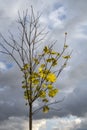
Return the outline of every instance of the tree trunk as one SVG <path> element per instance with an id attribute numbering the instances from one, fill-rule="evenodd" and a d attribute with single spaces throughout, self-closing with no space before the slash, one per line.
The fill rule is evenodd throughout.
<path id="1" fill-rule="evenodd" d="M 30 103 L 29 107 L 30 105 L 29 112 L 29 130 L 32 130 L 32 103 Z"/>

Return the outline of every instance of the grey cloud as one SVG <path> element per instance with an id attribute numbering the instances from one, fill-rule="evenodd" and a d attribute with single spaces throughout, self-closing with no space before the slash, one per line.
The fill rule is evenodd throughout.
<path id="1" fill-rule="evenodd" d="M 63 83 L 61 81 L 59 85 L 61 86 L 63 85 L 62 89 L 64 90 L 61 90 L 62 92 L 65 91 L 65 99 L 63 103 L 62 102 L 63 111 L 61 111 L 61 115 L 66 114 L 64 115 L 70 114 L 80 116 L 84 116 L 87 112 L 87 93 L 86 95 L 87 91 L 87 68 L 86 70 L 87 66 L 87 62 L 84 62 L 82 63 L 75 68 L 72 69 L 69 73 L 66 79 Z M 68 92 L 69 89 L 71 89 L 71 92 Z"/>
<path id="2" fill-rule="evenodd" d="M 65 104 L 65 109 L 67 114 L 70 114 L 80 116 L 85 116 L 85 115 L 87 112 L 87 101 L 86 103 L 87 99 L 86 91 L 87 93 L 86 83 L 84 83 L 84 86 L 81 82 L 75 89 L 74 92 L 69 94 L 66 99 Z"/>
<path id="3" fill-rule="evenodd" d="M 23 115 L 27 115 L 27 109 L 25 105 L 25 102 L 23 98 L 23 91 L 21 87 L 21 80 L 22 82 L 21 74 L 16 67 L 14 67 L 9 70 L 10 71 L 1 72 L 0 77 L 0 120 L 2 120 L 9 117 L 10 116 L 15 115 L 13 116 L 19 115 L 19 116 Z"/>
<path id="4" fill-rule="evenodd" d="M 76 129 L 77 130 L 87 130 L 87 113 L 83 119 L 82 117 L 82 120 L 78 127 L 76 128 L 70 129 L 72 130 Z"/>
<path id="5" fill-rule="evenodd" d="M 15 130 L 23 130 L 27 127 L 23 124 L 26 122 L 26 118 L 24 117 L 18 118 L 20 117 L 9 117 L 8 119 L 2 122 L 0 122 L 0 130 L 9 130 L 7 129 L 12 130 L 12 129 Z"/>
<path id="6" fill-rule="evenodd" d="M 0 86 L 11 86 L 9 87 L 16 86 L 20 86 L 21 84 L 22 78 L 22 74 L 18 68 L 18 66 L 17 68 L 14 64 L 13 66 L 15 66 L 10 69 L 6 71 L 0 72 Z"/>

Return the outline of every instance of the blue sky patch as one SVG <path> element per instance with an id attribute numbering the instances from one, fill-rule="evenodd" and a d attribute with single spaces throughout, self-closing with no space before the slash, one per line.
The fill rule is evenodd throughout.
<path id="1" fill-rule="evenodd" d="M 13 64 L 9 63 L 10 64 L 6 64 L 7 69 L 9 69 L 13 67 Z"/>
<path id="2" fill-rule="evenodd" d="M 58 19 L 60 19 L 62 21 L 66 19 L 66 15 L 64 14 L 59 16 L 58 15 Z"/>
<path id="3" fill-rule="evenodd" d="M 54 10 L 55 10 L 63 6 L 62 4 L 57 2 L 57 3 L 54 4 L 53 9 Z"/>

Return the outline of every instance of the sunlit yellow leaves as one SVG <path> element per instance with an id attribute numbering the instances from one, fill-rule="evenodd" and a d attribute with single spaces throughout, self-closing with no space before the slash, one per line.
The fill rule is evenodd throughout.
<path id="1" fill-rule="evenodd" d="M 53 73 L 49 73 L 47 76 L 47 81 L 51 82 L 55 82 L 57 78 L 55 74 Z"/>
<path id="2" fill-rule="evenodd" d="M 39 74 L 36 72 L 32 72 L 32 76 L 31 74 L 28 79 L 28 83 L 32 82 L 32 84 L 37 85 L 39 82 Z"/>
<path id="3" fill-rule="evenodd" d="M 52 58 L 48 58 L 50 59 L 45 60 L 50 63 L 51 61 L 52 63 Z"/>
<path id="4" fill-rule="evenodd" d="M 25 64 L 21 69 L 21 71 L 26 70 L 29 68 L 29 64 Z"/>
<path id="5" fill-rule="evenodd" d="M 55 58 L 52 62 L 52 66 L 58 65 L 57 64 L 57 60 Z"/>
<path id="6" fill-rule="evenodd" d="M 49 70 L 41 70 L 43 69 L 39 70 L 41 72 L 39 73 L 41 78 L 42 78 L 49 82 L 55 82 L 57 77 L 56 76 L 53 72 L 52 74 Z"/>
<path id="7" fill-rule="evenodd" d="M 56 69 L 56 71 L 55 72 L 55 66 L 59 64 L 61 62 L 61 58 L 62 58 L 64 62 L 65 61 L 63 65 L 62 67 L 61 65 L 61 69 L 66 66 L 67 62 L 66 61 L 70 58 L 72 57 L 69 55 L 65 52 L 64 52 L 68 46 L 69 45 L 64 44 L 64 46 L 62 52 L 59 53 L 59 52 L 53 50 L 52 47 L 54 46 L 45 46 L 43 49 L 42 53 L 39 56 L 38 54 L 31 56 L 31 57 L 32 64 L 30 64 L 31 62 L 29 61 L 30 63 L 28 64 L 29 63 L 24 64 L 23 69 L 22 67 L 23 74 L 24 72 L 23 79 L 24 77 L 23 81 L 24 79 L 22 86 L 23 89 L 26 90 L 24 93 L 24 97 L 25 99 L 30 101 L 30 102 L 40 98 L 45 105 L 43 108 L 43 112 L 47 113 L 49 111 L 49 107 L 47 105 L 49 101 L 49 99 L 54 97 L 58 93 L 58 89 L 54 88 L 54 87 L 53 83 L 56 82 L 58 76 L 59 68 L 58 69 L 58 73 Z M 64 34 L 67 35 L 67 33 Z M 28 93 L 27 90 L 27 88 L 28 89 Z M 57 69 L 57 66 L 56 68 Z"/>
<path id="8" fill-rule="evenodd" d="M 40 77 L 44 79 L 46 78 L 46 74 L 42 71 L 41 73 L 40 71 Z"/>
<path id="9" fill-rule="evenodd" d="M 50 50 L 46 45 L 43 50 L 45 54 L 49 54 L 50 52 Z"/>
<path id="10" fill-rule="evenodd" d="M 39 74 L 36 72 L 32 72 L 32 77 L 37 78 L 39 77 Z"/>
<path id="11" fill-rule="evenodd" d="M 42 66 L 41 68 L 40 66 L 38 69 L 39 72 L 42 72 L 43 70 Z"/>
<path id="12" fill-rule="evenodd" d="M 45 88 L 48 86 L 46 84 L 42 84 L 42 87 Z"/>
<path id="13" fill-rule="evenodd" d="M 52 55 L 56 55 L 59 56 L 61 54 L 51 49 L 47 46 L 45 46 L 43 50 L 44 52 L 44 54 L 50 54 L 52 57 Z"/>
<path id="14" fill-rule="evenodd" d="M 58 93 L 58 89 L 53 89 L 49 90 L 49 94 L 48 92 L 49 97 L 53 97 Z"/>
<path id="15" fill-rule="evenodd" d="M 57 56 L 60 56 L 60 53 L 57 53 Z"/>
<path id="16" fill-rule="evenodd" d="M 44 102 L 48 102 L 48 99 L 44 98 L 46 99 L 41 100 Z"/>
<path id="17" fill-rule="evenodd" d="M 38 79 L 34 79 L 33 81 L 32 79 L 32 83 L 35 85 L 39 84 L 39 80 Z"/>
<path id="18" fill-rule="evenodd" d="M 65 43 L 64 48 L 68 48 L 68 44 L 67 46 Z"/>
<path id="19" fill-rule="evenodd" d="M 38 92 L 40 88 L 37 84 L 35 91 L 36 92 Z"/>
<path id="20" fill-rule="evenodd" d="M 53 87 L 50 83 L 47 87 L 48 89 L 52 89 Z"/>
<path id="21" fill-rule="evenodd" d="M 46 97 L 46 92 L 42 90 L 39 92 L 39 97 L 44 98 Z"/>
<path id="22" fill-rule="evenodd" d="M 44 68 L 45 66 L 45 64 L 41 64 L 41 68 Z"/>
<path id="23" fill-rule="evenodd" d="M 24 95 L 24 97 L 27 101 L 28 99 L 28 95 Z"/>
<path id="24" fill-rule="evenodd" d="M 43 112 L 46 113 L 50 112 L 49 111 L 49 107 L 48 106 L 44 106 L 43 108 Z"/>
<path id="25" fill-rule="evenodd" d="M 65 59 L 68 59 L 72 57 L 69 55 L 67 55 L 62 57 Z"/>
<path id="26" fill-rule="evenodd" d="M 47 69 L 44 69 L 40 67 L 39 70 L 39 74 L 41 78 L 46 79 L 47 75 L 51 72 Z"/>
<path id="27" fill-rule="evenodd" d="M 36 63 L 38 66 L 39 62 L 37 58 L 36 58 L 34 58 L 35 65 Z"/>
<path id="28" fill-rule="evenodd" d="M 58 53 L 54 51 L 51 51 L 50 54 L 55 55 Z"/>
<path id="29" fill-rule="evenodd" d="M 53 58 L 48 58 L 46 61 L 53 64 L 51 65 L 53 66 L 57 65 L 57 60 L 56 59 L 52 57 Z"/>
<path id="30" fill-rule="evenodd" d="M 24 98 L 27 100 L 30 96 L 30 92 L 31 91 L 27 90 L 25 91 L 24 92 Z"/>
<path id="31" fill-rule="evenodd" d="M 24 89 L 27 87 L 24 85 L 21 87 Z"/>
<path id="32" fill-rule="evenodd" d="M 30 68 L 29 67 L 29 64 L 25 64 L 24 67 L 26 69 Z"/>

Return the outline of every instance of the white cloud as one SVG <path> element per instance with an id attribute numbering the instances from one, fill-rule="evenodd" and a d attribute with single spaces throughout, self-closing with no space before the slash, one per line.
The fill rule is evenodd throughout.
<path id="1" fill-rule="evenodd" d="M 0 130 L 9 130 L 7 129 L 12 130 L 28 130 L 28 124 L 29 126 L 28 122 L 28 118 L 24 117 L 9 117 L 8 120 L 6 120 L 0 123 Z M 40 130 L 41 127 L 43 129 L 41 130 L 45 130 L 45 128 L 46 120 L 42 119 L 43 120 L 34 120 L 33 123 L 33 130 Z"/>
<path id="2" fill-rule="evenodd" d="M 7 69 L 5 64 L 2 62 L 0 62 L 0 70 L 3 71 L 1 70 L 6 70 Z"/>
<path id="3" fill-rule="evenodd" d="M 63 24 L 64 21 L 63 20 L 65 19 L 65 15 L 66 15 L 64 7 L 61 7 L 51 12 L 49 16 L 49 21 L 53 22 L 51 23 L 51 27 L 52 25 L 54 28 L 58 27 L 56 28 L 61 28 L 65 26 L 63 26 L 64 22 Z"/>
<path id="4" fill-rule="evenodd" d="M 71 116 L 70 114 L 70 116 L 59 118 L 50 119 L 50 120 L 46 122 L 50 124 L 46 124 L 50 126 L 51 126 L 50 129 L 51 130 L 58 130 L 56 129 L 61 130 L 70 130 L 75 127 L 75 128 L 79 126 L 78 125 L 81 123 L 81 119 L 75 116 Z M 47 130 L 47 129 L 46 128 L 46 130 Z"/>
<path id="5" fill-rule="evenodd" d="M 50 10 L 50 13 L 49 11 L 47 16 L 45 13 L 42 17 L 41 15 L 40 21 L 41 23 L 48 26 L 48 28 L 53 29 L 57 28 L 61 29 L 64 28 L 64 24 L 66 17 L 66 12 L 64 7 L 62 6 L 60 6 L 60 7 L 56 9 Z"/>
<path id="6" fill-rule="evenodd" d="M 67 117 L 57 118 L 49 119 L 33 120 L 33 130 L 50 130 L 48 129 L 53 130 L 58 130 L 56 129 L 61 130 L 67 130 L 65 129 L 70 130 L 73 128 L 77 128 L 81 123 L 82 121 L 83 120 L 75 116 L 69 116 Z M 6 120 L 2 122 L 1 122 L 0 126 L 0 130 L 9 130 L 7 129 L 12 130 L 27 130 L 28 128 L 28 119 L 24 117 L 9 117 L 8 120 Z"/>

